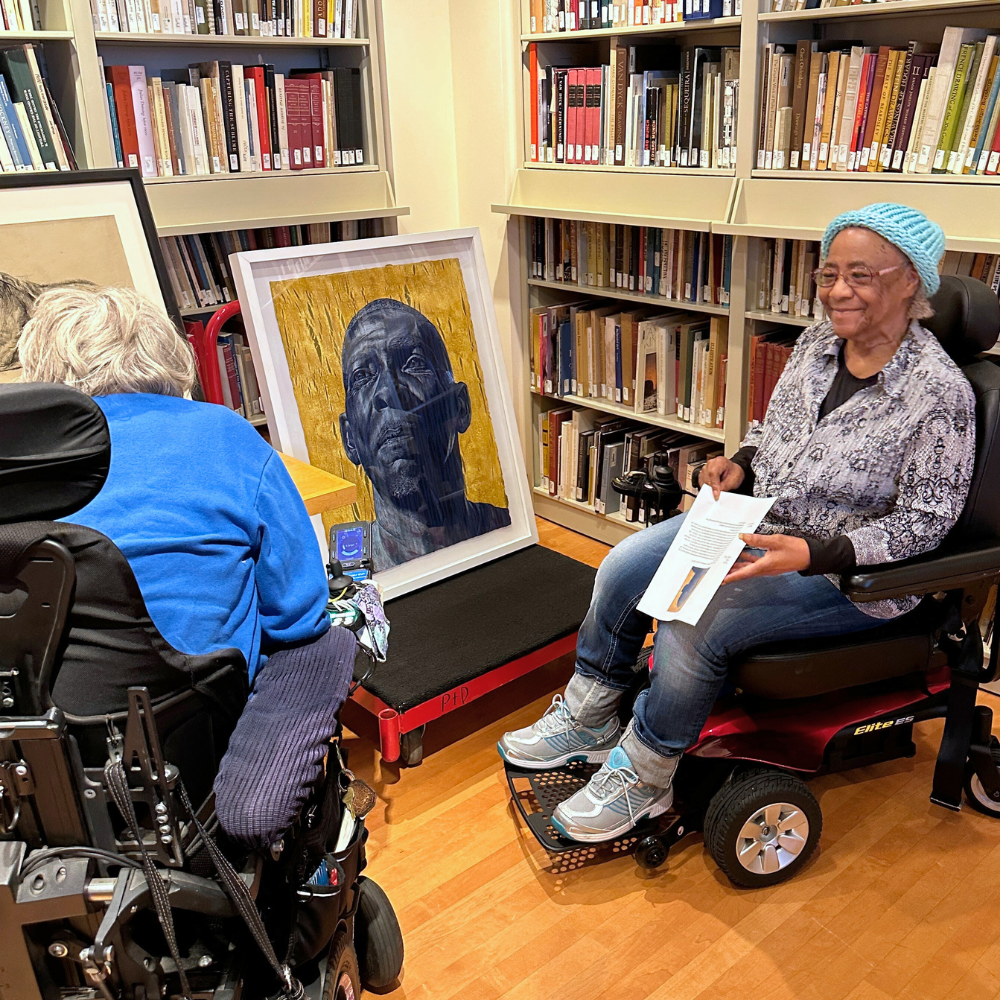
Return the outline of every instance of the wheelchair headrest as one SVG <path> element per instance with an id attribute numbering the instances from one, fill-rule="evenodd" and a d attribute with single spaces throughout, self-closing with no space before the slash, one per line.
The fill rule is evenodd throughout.
<path id="1" fill-rule="evenodd" d="M 942 275 L 940 288 L 930 301 L 935 313 L 933 317 L 921 322 L 924 327 L 933 332 L 952 359 L 960 364 L 995 345 L 1000 334 L 1000 300 L 987 284 L 968 276 Z"/>
<path id="2" fill-rule="evenodd" d="M 0 384 L 0 525 L 32 520 L 52 520 L 72 514 L 92 500 L 104 485 L 110 462 L 110 436 L 104 413 L 92 399 L 80 391 L 61 384 L 35 383 Z"/>

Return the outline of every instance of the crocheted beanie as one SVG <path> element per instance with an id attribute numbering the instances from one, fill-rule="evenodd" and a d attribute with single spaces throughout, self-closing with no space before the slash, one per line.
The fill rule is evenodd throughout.
<path id="1" fill-rule="evenodd" d="M 822 239 L 821 254 L 825 260 L 835 235 L 847 228 L 860 227 L 872 230 L 897 247 L 912 263 L 919 275 L 925 294 L 929 297 L 937 291 L 940 285 L 938 265 L 945 248 L 945 236 L 941 227 L 913 208 L 895 203 L 875 203 L 863 208 L 842 213 L 829 224 Z"/>

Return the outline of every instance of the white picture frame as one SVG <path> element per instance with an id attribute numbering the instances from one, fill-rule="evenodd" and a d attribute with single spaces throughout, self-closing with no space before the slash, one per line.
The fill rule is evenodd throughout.
<path id="1" fill-rule="evenodd" d="M 236 253 L 230 259 L 273 446 L 307 463 L 311 460 L 270 291 L 270 281 L 375 268 L 381 266 L 458 258 L 468 300 L 485 395 L 487 399 L 511 524 L 463 540 L 375 573 L 387 601 L 517 551 L 538 542 L 528 479 L 521 451 L 513 404 L 502 353 L 486 264 L 478 228 Z M 328 557 L 328 544 L 321 516 L 312 518 L 324 560 Z"/>

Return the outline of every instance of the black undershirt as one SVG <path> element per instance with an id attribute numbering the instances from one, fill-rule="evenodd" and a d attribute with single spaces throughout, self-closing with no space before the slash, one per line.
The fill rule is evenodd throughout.
<path id="1" fill-rule="evenodd" d="M 821 539 L 803 535 L 810 550 L 810 566 L 801 575 L 815 575 L 844 572 L 856 566 L 856 554 L 852 543 L 848 536 L 842 535 L 831 539 Z M 818 417 L 819 421 L 844 404 L 858 392 L 878 381 L 878 374 L 864 378 L 858 378 L 850 372 L 844 360 L 844 348 L 842 343 L 839 359 L 839 367 L 835 378 L 821 404 Z M 757 451 L 757 447 L 746 447 L 741 449 L 730 459 L 744 470 L 745 476 L 738 492 L 752 495 L 755 477 L 751 465 Z"/>

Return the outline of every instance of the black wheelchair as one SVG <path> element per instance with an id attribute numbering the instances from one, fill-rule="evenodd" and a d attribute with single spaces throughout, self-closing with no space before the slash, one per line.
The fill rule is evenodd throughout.
<path id="1" fill-rule="evenodd" d="M 0 776 L 0 1000 L 151 1000 L 163 997 L 212 1000 L 321 996 L 326 1000 L 354 1000 L 363 985 L 376 990 L 392 986 L 402 967 L 402 941 L 392 908 L 380 887 L 364 876 L 366 831 L 363 816 L 344 819 L 345 754 L 334 734 L 324 770 L 294 825 L 267 852 L 248 851 L 226 838 L 214 814 L 213 781 L 247 698 L 247 667 L 236 649 L 189 657 L 170 647 L 152 623 L 129 565 L 111 540 L 86 527 L 54 521 L 81 508 L 100 491 L 109 469 L 110 441 L 104 416 L 92 399 L 62 385 L 11 385 L 0 388 Z M 70 678 L 95 678 L 113 709 L 78 715 L 60 709 L 60 690 Z"/>

